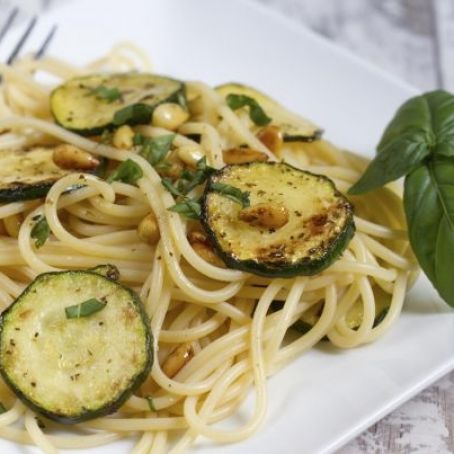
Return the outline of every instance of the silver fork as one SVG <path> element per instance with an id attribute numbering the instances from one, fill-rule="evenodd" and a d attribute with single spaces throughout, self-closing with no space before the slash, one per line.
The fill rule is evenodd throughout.
<path id="1" fill-rule="evenodd" d="M 24 31 L 6 60 L 6 64 L 10 65 L 14 62 L 34 29 L 39 18 L 35 15 L 29 21 Z M 55 24 L 50 30 L 41 44 L 38 49 L 34 54 L 34 58 L 37 59 L 41 58 L 46 52 L 57 30 L 57 26 Z M 19 11 L 17 7 L 11 11 L 3 25 L 0 29 L 0 44 L 14 23 Z"/>

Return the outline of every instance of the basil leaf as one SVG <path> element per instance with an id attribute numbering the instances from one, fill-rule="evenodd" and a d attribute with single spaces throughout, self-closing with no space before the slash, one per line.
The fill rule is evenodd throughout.
<path id="1" fill-rule="evenodd" d="M 135 133 L 135 135 L 133 137 L 133 145 L 138 146 L 143 145 L 145 139 L 143 135 L 140 133 Z"/>
<path id="2" fill-rule="evenodd" d="M 98 312 L 106 307 L 106 303 L 102 302 L 95 298 L 91 298 L 79 304 L 74 305 L 66 307 L 65 308 L 66 319 L 72 319 L 76 318 L 76 319 L 89 316 L 97 312 Z"/>
<path id="3" fill-rule="evenodd" d="M 177 213 L 183 216 L 190 219 L 196 219 L 196 220 L 200 219 L 201 213 L 201 209 L 200 202 L 195 200 L 190 199 L 186 199 L 181 201 L 169 208 L 169 212 L 170 211 Z"/>
<path id="4" fill-rule="evenodd" d="M 147 400 L 150 411 L 155 412 L 157 411 L 154 404 L 153 398 L 150 396 L 146 396 L 145 399 Z"/>
<path id="5" fill-rule="evenodd" d="M 40 215 L 36 220 L 37 221 L 34 225 L 31 231 L 31 237 L 35 240 L 35 244 L 36 248 L 42 247 L 46 242 L 50 235 L 50 229 L 46 219 L 44 216 Z"/>
<path id="6" fill-rule="evenodd" d="M 168 178 L 162 178 L 161 181 L 161 183 L 167 190 L 169 192 L 176 197 L 183 196 L 184 196 L 183 192 L 181 192 L 181 190 L 173 185 L 172 181 Z"/>
<path id="7" fill-rule="evenodd" d="M 256 100 L 250 97 L 245 95 L 233 94 L 229 94 L 226 98 L 227 105 L 233 110 L 235 110 L 247 106 L 249 107 L 249 115 L 252 121 L 258 126 L 265 126 L 270 123 L 272 119 L 266 115 L 265 111 L 261 107 Z"/>
<path id="8" fill-rule="evenodd" d="M 370 164 L 365 173 L 349 190 L 349 194 L 360 194 L 382 186 L 409 173 L 431 155 L 454 157 L 454 96 L 447 92 L 440 90 L 413 97 L 401 106 L 385 130 L 377 148 L 377 156 Z"/>
<path id="9" fill-rule="evenodd" d="M 382 186 L 403 176 L 415 168 L 429 155 L 430 151 L 421 134 L 417 133 L 404 137 L 398 138 L 387 144 L 378 153 L 359 180 L 347 191 L 354 195 L 364 193 Z"/>
<path id="10" fill-rule="evenodd" d="M 151 106 L 144 104 L 139 103 L 127 106 L 115 112 L 113 119 L 113 124 L 118 126 L 125 124 L 146 124 L 150 122 L 153 110 Z"/>
<path id="11" fill-rule="evenodd" d="M 454 307 L 454 280 L 452 274 L 452 259 L 454 255 L 454 161 L 443 159 L 437 159 L 425 165 L 419 167 L 407 176 L 405 183 L 404 196 L 404 204 L 409 230 L 409 237 L 411 245 L 421 267 L 441 296 L 449 305 Z"/>
<path id="12" fill-rule="evenodd" d="M 3 403 L 0 402 L 0 414 L 2 414 L 6 412 L 7 410 L 3 404 Z"/>
<path id="13" fill-rule="evenodd" d="M 121 98 L 121 92 L 115 87 L 111 88 L 101 85 L 99 87 L 93 88 L 88 92 L 87 96 L 95 96 L 96 99 L 104 101 L 108 103 L 111 103 Z"/>
<path id="14" fill-rule="evenodd" d="M 163 161 L 166 156 L 170 150 L 173 141 L 175 137 L 175 134 L 169 134 L 151 138 L 144 138 L 142 141 L 142 149 L 139 153 L 153 166 L 155 166 Z"/>
<path id="15" fill-rule="evenodd" d="M 143 172 L 139 165 L 132 160 L 128 159 L 128 160 L 122 162 L 112 173 L 107 179 L 108 182 L 119 181 L 133 185 L 143 176 Z"/>
<path id="16" fill-rule="evenodd" d="M 249 192 L 244 192 L 237 188 L 230 185 L 218 182 L 213 182 L 210 187 L 210 189 L 230 199 L 239 204 L 244 208 L 250 206 Z"/>

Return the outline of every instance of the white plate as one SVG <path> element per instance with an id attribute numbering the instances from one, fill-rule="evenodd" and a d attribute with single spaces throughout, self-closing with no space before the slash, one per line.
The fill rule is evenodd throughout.
<path id="1" fill-rule="evenodd" d="M 149 51 L 158 71 L 189 79 L 199 79 L 214 84 L 234 80 L 255 85 L 324 127 L 328 138 L 344 146 L 370 156 L 385 125 L 397 107 L 415 90 L 357 59 L 308 31 L 266 9 L 245 1 L 216 2 L 207 0 L 134 0 L 122 1 L 102 0 L 81 0 L 57 9 L 43 19 L 44 24 L 59 23 L 59 29 L 51 53 L 82 63 L 103 53 L 118 40 L 132 40 Z M 404 312 L 395 327 L 383 338 L 372 345 L 348 351 L 336 351 L 322 347 L 312 350 L 269 381 L 269 409 L 266 423 L 256 435 L 242 443 L 215 447 L 202 443 L 196 452 L 225 454 L 268 453 L 327 453 L 332 452 L 409 398 L 454 367 L 454 314 L 438 298 L 425 279 L 421 279 L 407 298 Z M 0 451 L 15 454 L 35 451 L 0 440 Z M 109 446 L 108 453 L 126 453 L 131 443 L 123 441 Z M 107 452 L 107 447 L 83 451 L 97 453 Z M 243 418 L 253 401 L 251 397 L 245 407 Z"/>

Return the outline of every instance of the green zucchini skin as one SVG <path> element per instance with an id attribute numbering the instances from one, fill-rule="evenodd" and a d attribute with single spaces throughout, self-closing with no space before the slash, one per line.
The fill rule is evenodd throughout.
<path id="1" fill-rule="evenodd" d="M 333 182 L 325 176 L 303 171 L 285 163 L 263 162 L 254 162 L 250 163 L 226 166 L 211 175 L 207 183 L 202 200 L 202 210 L 201 221 L 217 253 L 228 267 L 240 270 L 261 276 L 274 278 L 276 277 L 289 278 L 299 275 L 315 275 L 329 267 L 343 252 L 354 235 L 355 231 L 355 226 L 353 218 L 353 207 L 348 201 L 336 188 Z M 225 250 L 216 231 L 213 227 L 211 220 L 210 206 L 210 195 L 214 192 L 212 188 L 213 183 L 221 181 L 226 172 L 233 168 L 251 168 L 255 166 L 285 166 L 290 169 L 310 175 L 327 184 L 331 187 L 333 194 L 341 200 L 346 212 L 346 219 L 341 232 L 321 247 L 322 253 L 319 257 L 313 258 L 306 257 L 293 263 L 288 262 L 272 263 L 255 258 L 251 259 L 241 259 L 229 251 Z"/>
<path id="2" fill-rule="evenodd" d="M 180 81 L 165 76 L 143 73 L 121 73 L 106 75 L 96 74 L 74 78 L 55 88 L 50 95 L 51 112 L 57 124 L 68 130 L 84 136 L 96 136 L 107 130 L 112 130 L 123 124 L 135 125 L 140 124 L 148 124 L 151 120 L 154 109 L 160 104 L 166 102 L 179 104 L 186 108 L 186 92 L 185 85 Z M 92 98 L 93 104 L 90 111 L 85 112 L 82 117 L 97 116 L 101 110 L 109 110 L 102 121 L 98 119 L 92 125 L 76 126 L 72 117 L 77 110 L 77 101 L 82 100 L 86 101 L 89 90 L 105 84 L 110 88 L 115 88 L 130 78 L 147 78 L 157 84 L 163 84 L 167 83 L 172 85 L 169 90 L 160 97 L 149 101 L 145 98 L 129 103 L 122 100 L 110 103 Z M 129 120 L 122 122 L 115 122 L 115 114 L 125 108 L 132 108 L 133 114 Z M 74 91 L 72 102 L 73 104 L 71 108 L 62 107 L 61 95 L 69 89 Z"/>
<path id="3" fill-rule="evenodd" d="M 41 182 L 37 184 L 31 185 L 19 184 L 13 185 L 8 189 L 4 189 L 0 190 L 0 203 L 10 203 L 18 201 L 27 200 L 31 200 L 41 198 L 46 196 L 55 181 L 50 181 L 48 182 Z"/>
<path id="4" fill-rule="evenodd" d="M 13 149 L 3 150 L 0 154 L 0 203 L 9 203 L 24 200 L 30 200 L 45 197 L 54 183 L 59 179 L 71 173 L 79 171 L 76 169 L 63 169 L 57 166 L 53 161 L 53 155 L 54 147 L 36 146 L 26 150 L 17 150 Z M 83 172 L 98 175 L 99 173 L 106 164 L 106 160 L 103 158 L 97 168 Z"/>
<path id="5" fill-rule="evenodd" d="M 94 271 L 82 270 L 43 273 L 36 278 L 0 316 L 0 372 L 5 382 L 23 403 L 36 412 L 51 420 L 67 425 L 74 424 L 110 414 L 118 410 L 133 393 L 145 380 L 150 373 L 153 362 L 153 338 L 148 317 L 138 296 L 130 289 Z M 101 281 L 106 281 L 128 293 L 131 301 L 141 320 L 143 326 L 146 357 L 146 361 L 140 371 L 134 375 L 126 388 L 117 395 L 97 409 L 85 409 L 75 414 L 70 415 L 45 408 L 25 393 L 10 376 L 6 370 L 4 360 L 5 331 L 8 323 L 16 323 L 13 314 L 21 300 L 31 292 L 43 281 L 59 278 L 63 274 L 74 276 L 92 276 Z M 78 323 L 84 319 L 75 320 L 68 321 Z M 45 368 L 46 364 L 41 365 Z"/>

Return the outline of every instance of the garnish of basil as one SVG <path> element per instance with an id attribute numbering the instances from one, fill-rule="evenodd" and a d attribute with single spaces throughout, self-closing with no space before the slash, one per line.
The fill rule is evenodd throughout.
<path id="1" fill-rule="evenodd" d="M 167 135 L 163 135 L 151 138 L 143 138 L 142 140 L 140 153 L 151 165 L 155 167 L 162 163 L 166 157 L 170 150 L 172 144 L 176 134 L 169 134 Z M 135 139 L 135 143 L 137 143 L 139 139 Z"/>
<path id="2" fill-rule="evenodd" d="M 121 98 L 121 92 L 116 87 L 110 88 L 103 85 L 98 86 L 92 89 L 88 92 L 87 96 L 95 96 L 99 100 L 107 102 L 107 103 L 111 103 Z"/>
<path id="3" fill-rule="evenodd" d="M 227 105 L 233 110 L 236 110 L 243 107 L 249 107 L 249 115 L 252 121 L 258 126 L 266 126 L 273 120 L 267 116 L 265 112 L 255 99 L 245 95 L 235 94 L 229 94 L 226 98 Z"/>
<path id="4" fill-rule="evenodd" d="M 168 209 L 171 211 L 180 214 L 187 218 L 196 220 L 200 219 L 201 213 L 201 206 L 199 201 L 187 198 L 177 203 Z"/>
<path id="5" fill-rule="evenodd" d="M 410 243 L 421 267 L 440 295 L 449 305 L 454 307 L 454 280 L 452 276 L 452 259 L 454 255 L 454 96 L 446 91 L 438 90 L 412 98 L 401 106 L 385 130 L 377 149 L 377 155 L 360 179 L 350 188 L 349 193 L 356 195 L 378 188 L 391 181 L 405 176 L 403 199 L 408 227 Z"/>
<path id="6" fill-rule="evenodd" d="M 46 242 L 50 235 L 50 230 L 49 226 L 45 217 L 40 215 L 32 220 L 36 221 L 31 231 L 31 237 L 35 240 L 35 244 L 36 248 L 42 247 Z"/>
<path id="7" fill-rule="evenodd" d="M 187 195 L 191 190 L 204 183 L 207 179 L 215 170 L 215 169 L 207 165 L 206 156 L 197 161 L 195 171 L 187 170 L 187 169 L 183 171 L 180 178 L 173 183 L 169 178 L 162 178 L 161 183 L 173 196 L 177 197 L 177 203 L 168 209 L 183 216 L 190 219 L 200 219 L 201 211 L 200 200 L 188 197 Z"/>
<path id="8" fill-rule="evenodd" d="M 146 104 L 139 104 L 141 103 L 127 106 L 115 112 L 113 120 L 113 124 L 119 126 L 125 124 L 147 124 L 150 122 L 153 111 L 153 107 Z"/>
<path id="9" fill-rule="evenodd" d="M 249 192 L 244 192 L 240 190 L 240 189 L 230 185 L 218 182 L 213 182 L 210 187 L 210 189 L 230 199 L 235 202 L 240 204 L 244 208 L 250 206 Z"/>
<path id="10" fill-rule="evenodd" d="M 132 160 L 128 159 L 128 160 L 122 162 L 112 173 L 106 180 L 108 182 L 119 181 L 133 185 L 143 176 L 143 172 L 139 165 Z"/>
<path id="11" fill-rule="evenodd" d="M 146 400 L 147 400 L 150 411 L 155 412 L 156 412 L 156 410 L 153 399 L 151 396 L 145 396 Z"/>
<path id="12" fill-rule="evenodd" d="M 73 305 L 65 308 L 66 319 L 76 319 L 89 316 L 95 313 L 100 311 L 106 307 L 106 303 L 102 302 L 95 298 L 91 298 L 79 304 Z"/>

